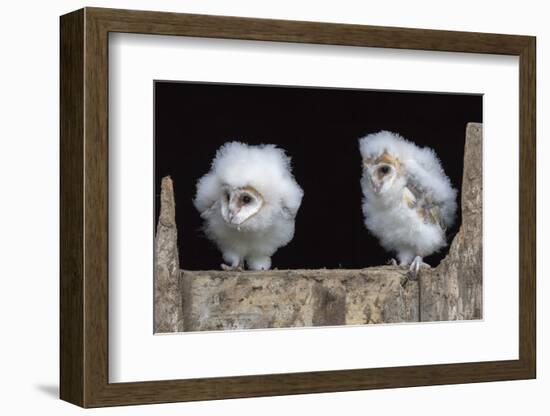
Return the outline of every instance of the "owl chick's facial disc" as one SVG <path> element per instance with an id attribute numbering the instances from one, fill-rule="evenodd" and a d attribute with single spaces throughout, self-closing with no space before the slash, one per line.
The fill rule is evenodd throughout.
<path id="1" fill-rule="evenodd" d="M 364 169 L 365 169 L 374 193 L 379 194 L 384 193 L 391 188 L 397 176 L 400 165 L 399 161 L 393 157 L 387 152 L 385 152 L 377 158 L 366 158 L 363 162 Z"/>
<path id="2" fill-rule="evenodd" d="M 223 188 L 223 196 L 221 200 L 221 213 L 224 220 L 227 224 L 233 225 L 238 227 L 259 212 L 264 204 L 264 200 L 262 196 L 257 190 L 250 186 L 239 188 L 234 188 L 226 184 Z"/>

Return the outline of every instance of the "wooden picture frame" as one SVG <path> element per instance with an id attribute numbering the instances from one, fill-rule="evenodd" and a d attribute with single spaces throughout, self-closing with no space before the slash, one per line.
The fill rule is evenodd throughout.
<path id="1" fill-rule="evenodd" d="M 83 407 L 91 407 L 327 392 L 536 378 L 536 230 L 535 67 L 536 42 L 535 37 L 336 24 L 92 8 L 84 8 L 61 17 L 61 92 L 61 163 L 60 352 L 60 395 L 62 399 Z M 108 67 L 108 36 L 110 32 L 132 33 L 268 41 L 510 55 L 519 56 L 520 181 L 519 326 L 519 359 L 514 360 L 312 372 L 123 383 L 110 383 L 108 376 Z"/>

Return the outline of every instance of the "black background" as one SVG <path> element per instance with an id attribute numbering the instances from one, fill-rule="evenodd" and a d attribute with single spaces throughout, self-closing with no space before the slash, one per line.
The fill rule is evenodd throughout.
<path id="1" fill-rule="evenodd" d="M 208 171 L 217 148 L 227 141 L 237 140 L 251 144 L 273 143 L 284 149 L 292 158 L 293 173 L 305 193 L 297 219 L 294 239 L 273 256 L 273 266 L 280 269 L 313 268 L 359 268 L 384 264 L 393 256 L 380 247 L 376 239 L 365 229 L 361 207 L 362 192 L 360 187 L 361 161 L 357 140 L 367 134 L 383 130 L 394 131 L 419 145 L 432 147 L 440 158 L 444 169 L 459 192 L 458 203 L 460 207 L 465 132 L 466 122 L 482 122 L 482 97 L 478 95 L 444 94 L 292 87 L 281 87 L 156 81 L 154 85 L 155 105 L 155 222 L 158 218 L 160 197 L 160 183 L 163 176 L 170 175 L 174 182 L 181 268 L 191 270 L 219 269 L 222 258 L 215 245 L 204 236 L 201 230 L 202 220 L 192 203 L 197 180 Z M 449 247 L 425 259 L 432 266 L 437 265 Z M 457 222 L 448 232 L 448 242 L 456 234 L 461 220 L 459 208 Z"/>

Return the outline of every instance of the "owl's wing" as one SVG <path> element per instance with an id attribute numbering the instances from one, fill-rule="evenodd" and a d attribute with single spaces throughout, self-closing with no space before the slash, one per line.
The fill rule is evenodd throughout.
<path id="1" fill-rule="evenodd" d="M 281 198 L 279 202 L 280 210 L 282 217 L 288 220 L 294 220 L 300 208 L 302 200 L 303 195 L 303 191 L 292 177 L 288 177 L 285 183 L 286 185 L 285 187 L 286 189 Z"/>
<path id="2" fill-rule="evenodd" d="M 415 211 L 418 216 L 422 218 L 425 223 L 435 224 L 439 226 L 442 230 L 446 230 L 447 226 L 443 218 L 441 211 L 441 204 L 434 200 L 429 193 L 424 190 L 413 178 L 409 178 L 403 192 L 403 198 L 409 208 Z"/>
<path id="3" fill-rule="evenodd" d="M 288 220 L 294 220 L 297 214 L 297 210 L 293 210 L 290 208 L 284 205 L 282 205 L 281 208 L 281 213 L 282 217 Z"/>
<path id="4" fill-rule="evenodd" d="M 301 204 L 301 190 L 299 194 L 300 195 L 298 199 L 294 198 L 289 198 L 287 197 L 282 199 L 280 203 L 280 211 L 283 218 L 287 220 L 294 220 L 297 214 Z"/>
<path id="5" fill-rule="evenodd" d="M 212 205 L 208 207 L 201 212 L 200 211 L 200 216 L 201 218 L 206 219 L 213 213 L 218 203 L 218 201 L 215 201 Z"/>
<path id="6" fill-rule="evenodd" d="M 199 179 L 197 183 L 197 191 L 193 203 L 200 214 L 202 218 L 206 218 L 210 215 L 219 199 L 221 185 L 218 177 L 214 173 L 210 172 Z"/>

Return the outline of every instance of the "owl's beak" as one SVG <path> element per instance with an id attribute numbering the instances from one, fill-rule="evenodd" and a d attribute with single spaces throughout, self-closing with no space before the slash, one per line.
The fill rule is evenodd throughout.
<path id="1" fill-rule="evenodd" d="M 237 217 L 237 212 L 230 211 L 228 212 L 228 216 L 229 224 L 230 224 L 238 226 L 242 224 L 243 221 L 239 221 L 239 220 Z"/>
<path id="2" fill-rule="evenodd" d="M 236 222 L 234 222 L 234 220 L 236 216 L 237 213 L 232 211 L 229 211 L 228 215 L 229 223 L 234 224 L 236 224 Z"/>
<path id="3" fill-rule="evenodd" d="M 381 184 L 377 183 L 371 178 L 370 181 L 374 192 L 377 194 L 379 193 L 381 188 Z"/>

